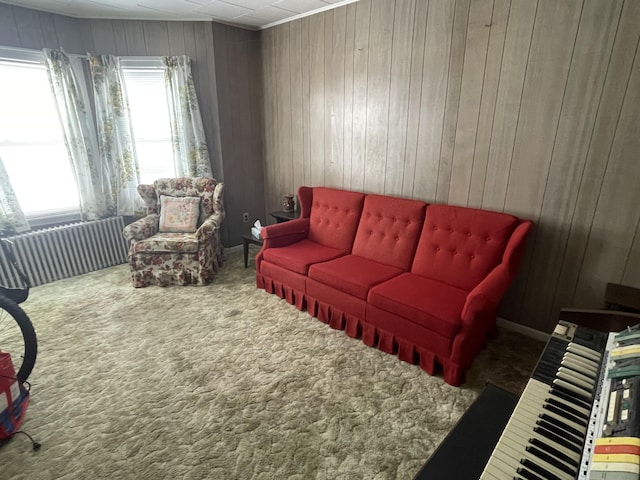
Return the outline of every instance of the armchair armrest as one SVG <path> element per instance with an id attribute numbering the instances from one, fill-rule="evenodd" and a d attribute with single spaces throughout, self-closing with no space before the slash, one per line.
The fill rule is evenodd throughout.
<path id="1" fill-rule="evenodd" d="M 123 235 L 129 244 L 134 240 L 139 241 L 150 237 L 158 232 L 159 224 L 159 214 L 150 214 L 126 226 L 123 231 Z"/>
<path id="2" fill-rule="evenodd" d="M 218 211 L 206 219 L 198 229 L 195 233 L 197 238 L 198 242 L 202 242 L 212 237 L 215 232 L 220 229 L 221 224 L 224 218 L 224 211 Z"/>

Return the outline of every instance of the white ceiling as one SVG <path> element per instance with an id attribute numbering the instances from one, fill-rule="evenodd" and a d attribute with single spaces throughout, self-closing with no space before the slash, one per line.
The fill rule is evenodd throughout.
<path id="1" fill-rule="evenodd" d="M 81 18 L 127 19 L 148 20 L 218 21 L 251 29 L 263 28 L 357 1 L 358 0 L 1 0 L 5 3 Z"/>

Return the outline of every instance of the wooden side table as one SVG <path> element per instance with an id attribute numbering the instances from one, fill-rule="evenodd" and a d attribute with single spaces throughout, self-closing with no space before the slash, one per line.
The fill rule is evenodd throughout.
<path id="1" fill-rule="evenodd" d="M 268 214 L 276 219 L 277 223 L 281 223 L 296 219 L 299 217 L 300 212 L 298 211 L 289 212 L 281 211 L 275 211 Z"/>
<path id="2" fill-rule="evenodd" d="M 263 244 L 263 240 L 255 238 L 252 234 L 242 234 L 241 237 L 243 243 L 244 263 L 245 268 L 249 267 L 248 266 L 248 258 L 249 244 L 257 245 L 261 247 Z"/>

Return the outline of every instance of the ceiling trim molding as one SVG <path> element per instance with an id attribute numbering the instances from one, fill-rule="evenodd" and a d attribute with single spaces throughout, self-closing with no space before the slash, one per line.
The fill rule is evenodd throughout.
<path id="1" fill-rule="evenodd" d="M 310 16 L 340 7 L 346 5 L 357 2 L 359 0 L 342 0 L 342 1 L 317 9 L 307 12 L 295 15 L 282 20 L 277 21 L 266 24 L 257 29 L 262 30 L 303 18 Z"/>

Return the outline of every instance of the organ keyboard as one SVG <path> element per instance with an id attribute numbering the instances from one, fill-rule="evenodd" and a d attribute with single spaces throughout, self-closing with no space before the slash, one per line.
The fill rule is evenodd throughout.
<path id="1" fill-rule="evenodd" d="M 531 377 L 489 459 L 480 477 L 483 480 L 504 480 L 508 479 L 529 480 L 635 480 L 639 479 L 640 451 L 639 432 L 636 426 L 640 372 L 640 330 L 631 330 L 618 334 L 598 331 L 561 320 L 546 346 Z"/>
<path id="2" fill-rule="evenodd" d="M 640 322 L 640 315 L 614 311 L 562 309 L 560 321 L 548 342 L 520 398 L 511 393 L 489 384 L 418 473 L 414 480 L 484 480 L 539 479 L 602 480 L 639 480 L 640 439 L 640 328 L 627 328 Z M 459 461 L 461 451 L 466 452 L 465 462 Z"/>

